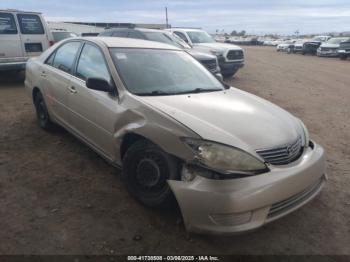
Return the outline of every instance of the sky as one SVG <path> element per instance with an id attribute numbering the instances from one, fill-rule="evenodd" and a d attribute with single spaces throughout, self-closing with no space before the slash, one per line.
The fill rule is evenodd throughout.
<path id="1" fill-rule="evenodd" d="M 143 23 L 165 23 L 165 6 L 168 7 L 169 24 L 178 27 L 199 27 L 213 33 L 217 30 L 229 33 L 233 30 L 239 31 L 244 30 L 251 34 L 264 34 L 269 33 L 289 35 L 298 30 L 303 34 L 350 31 L 350 0 L 230 0 L 123 0 L 0 0 L 0 9 L 19 9 L 29 11 L 42 11 L 47 21 L 72 21 L 95 22 L 120 22 Z"/>

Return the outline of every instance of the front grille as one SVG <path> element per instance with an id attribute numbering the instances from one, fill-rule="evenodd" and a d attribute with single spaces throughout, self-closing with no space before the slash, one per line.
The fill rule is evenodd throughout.
<path id="1" fill-rule="evenodd" d="M 208 60 L 202 60 L 201 62 L 208 70 L 212 72 L 217 70 L 217 60 L 215 59 L 212 59 Z"/>
<path id="2" fill-rule="evenodd" d="M 280 147 L 269 149 L 258 150 L 256 151 L 266 162 L 271 164 L 274 165 L 285 165 L 290 163 L 298 159 L 301 155 L 303 150 L 302 141 L 301 137 L 299 136 L 295 141 L 289 144 Z"/>
<path id="3" fill-rule="evenodd" d="M 321 51 L 327 51 L 325 52 L 330 51 L 334 51 L 337 49 L 335 48 L 331 48 L 321 47 Z"/>
<path id="4" fill-rule="evenodd" d="M 267 218 L 271 219 L 280 215 L 287 212 L 300 204 L 306 201 L 316 194 L 320 189 L 322 186 L 324 182 L 324 176 L 321 177 L 321 178 L 317 180 L 314 184 L 310 186 L 301 192 L 289 198 L 282 201 L 276 203 L 272 205 L 269 211 Z"/>
<path id="5" fill-rule="evenodd" d="M 243 59 L 244 57 L 243 51 L 241 50 L 230 50 L 227 55 L 227 59 L 230 60 L 234 60 Z"/>

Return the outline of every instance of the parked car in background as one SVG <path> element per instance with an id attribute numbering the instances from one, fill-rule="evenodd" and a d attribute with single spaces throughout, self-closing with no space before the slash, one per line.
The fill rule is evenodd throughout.
<path id="1" fill-rule="evenodd" d="M 293 46 L 296 40 L 287 40 L 282 43 L 278 44 L 276 48 L 277 52 L 283 51 L 286 52 L 290 49 L 291 49 L 291 46 Z"/>
<path id="2" fill-rule="evenodd" d="M 23 70 L 29 57 L 37 56 L 39 55 L 53 44 L 53 37 L 44 19 L 40 13 L 34 12 L 27 12 L 15 10 L 0 10 L 0 71 L 9 70 L 19 71 Z"/>
<path id="3" fill-rule="evenodd" d="M 331 38 L 330 36 L 316 36 L 309 41 L 304 42 L 302 52 L 303 55 L 308 54 L 314 54 L 314 56 L 317 52 L 317 50 L 323 42 L 325 42 Z"/>
<path id="4" fill-rule="evenodd" d="M 75 37 L 79 36 L 76 33 L 68 31 L 62 30 L 53 30 L 51 31 L 54 39 L 55 44 L 56 43 L 67 38 Z"/>
<path id="5" fill-rule="evenodd" d="M 303 46 L 304 42 L 309 41 L 305 39 L 297 39 L 294 43 L 290 45 L 287 51 L 289 53 L 301 53 L 303 49 Z"/>
<path id="6" fill-rule="evenodd" d="M 65 39 L 37 59 L 31 59 L 27 66 L 25 87 L 36 108 L 38 122 L 43 129 L 51 130 L 55 123 L 63 126 L 114 165 L 122 167 L 122 180 L 130 194 L 147 207 L 170 207 L 175 195 L 183 216 L 185 226 L 189 231 L 224 234 L 253 230 L 288 214 L 312 200 L 322 189 L 326 182 L 324 148 L 309 139 L 308 131 L 301 120 L 275 105 L 256 96 L 224 84 L 216 79 L 204 66 L 183 50 L 167 44 L 136 39 L 104 37 Z"/>
<path id="7" fill-rule="evenodd" d="M 173 29 L 168 29 L 194 48 L 199 51 L 206 52 L 216 55 L 218 59 L 221 72 L 224 77 L 231 77 L 236 74 L 237 71 L 244 66 L 244 53 L 243 49 L 238 46 L 232 44 L 222 43 L 216 42 L 208 33 L 204 31 L 199 29 L 177 28 L 171 28 Z"/>
<path id="8" fill-rule="evenodd" d="M 334 37 L 325 42 L 323 42 L 317 50 L 317 56 L 337 57 L 338 55 L 338 49 L 340 45 L 340 43 L 345 41 L 349 38 L 345 37 Z"/>
<path id="9" fill-rule="evenodd" d="M 123 37 L 141 39 L 152 41 L 160 42 L 168 44 L 175 46 L 184 50 L 190 54 L 205 66 L 206 66 L 208 70 L 222 80 L 222 77 L 216 56 L 206 53 L 195 50 L 175 35 L 167 31 L 163 30 L 150 29 L 140 28 L 112 28 L 100 33 L 99 36 L 118 37 Z"/>
<path id="10" fill-rule="evenodd" d="M 343 42 L 341 42 L 338 49 L 338 53 L 339 57 L 341 60 L 346 60 L 349 56 L 350 58 L 350 38 L 346 38 L 348 39 Z"/>

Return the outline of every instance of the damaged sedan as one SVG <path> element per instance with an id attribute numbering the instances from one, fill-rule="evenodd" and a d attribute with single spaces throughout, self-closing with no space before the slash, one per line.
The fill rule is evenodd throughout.
<path id="1" fill-rule="evenodd" d="M 25 85 L 35 106 L 39 124 L 43 128 L 49 130 L 61 125 L 114 165 L 122 167 L 122 179 L 131 195 L 143 204 L 151 207 L 168 206 L 176 199 L 181 211 L 188 231 L 224 234 L 252 230 L 281 217 L 306 204 L 320 192 L 326 181 L 324 149 L 309 138 L 308 132 L 302 121 L 275 105 L 251 94 L 226 85 L 214 77 L 204 66 L 183 50 L 166 44 L 136 39 L 95 37 L 67 39 L 56 44 L 39 57 L 28 61 Z"/>

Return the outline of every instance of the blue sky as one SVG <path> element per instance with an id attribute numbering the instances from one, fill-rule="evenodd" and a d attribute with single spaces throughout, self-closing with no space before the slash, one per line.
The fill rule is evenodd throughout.
<path id="1" fill-rule="evenodd" d="M 12 8 L 33 11 L 41 11 L 48 21 L 78 21 L 154 23 L 165 23 L 164 7 L 167 6 L 169 11 L 169 23 L 173 26 L 183 26 L 200 27 L 214 33 L 217 28 L 228 33 L 234 30 L 245 30 L 249 33 L 270 33 L 291 34 L 298 29 L 302 33 L 316 33 L 340 31 L 350 31 L 350 0 L 344 0 L 218 0 L 140 0 L 136 1 L 132 0 L 43 0 L 0 0 L 0 8 Z"/>

